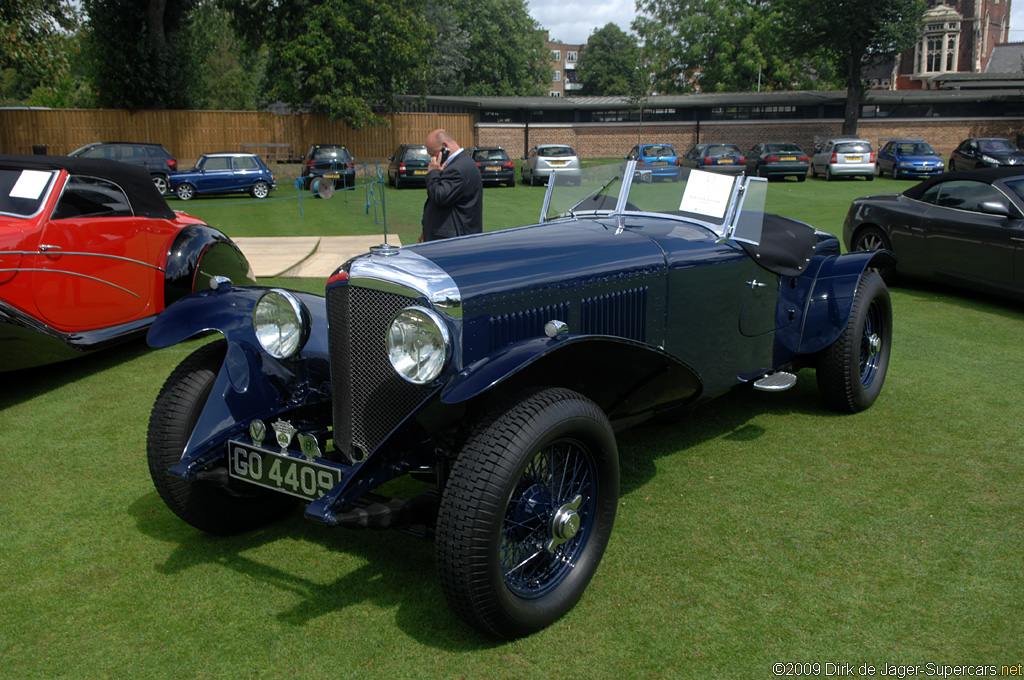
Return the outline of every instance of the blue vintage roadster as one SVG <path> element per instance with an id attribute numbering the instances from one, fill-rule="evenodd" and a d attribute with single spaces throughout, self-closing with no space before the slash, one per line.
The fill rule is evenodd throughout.
<path id="1" fill-rule="evenodd" d="M 892 332 L 890 294 L 875 269 L 893 263 L 886 250 L 841 255 L 838 239 L 793 220 L 764 213 L 766 180 L 684 170 L 678 182 L 660 182 L 633 161 L 586 169 L 579 184 L 554 175 L 536 225 L 399 248 L 382 246 L 342 264 L 327 282 L 325 297 L 277 289 L 238 287 L 220 278 L 216 289 L 189 296 L 161 315 L 148 334 L 150 345 L 163 348 L 212 329 L 223 337 L 196 350 L 173 372 L 156 400 L 149 427 L 148 460 L 155 486 L 172 512 L 206 532 L 229 534 L 269 523 L 302 501 L 308 518 L 330 526 L 414 529 L 434 536 L 440 586 L 452 608 L 470 624 L 500 639 L 526 635 L 550 625 L 575 605 L 598 568 L 615 520 L 620 466 L 615 430 L 659 414 L 686 410 L 730 388 L 744 386 L 770 391 L 791 387 L 801 367 L 813 366 L 825 404 L 848 414 L 868 408 L 880 394 L 888 365 Z M 379 487 L 403 475 L 432 483 L 424 494 L 408 498 L 383 498 Z"/>

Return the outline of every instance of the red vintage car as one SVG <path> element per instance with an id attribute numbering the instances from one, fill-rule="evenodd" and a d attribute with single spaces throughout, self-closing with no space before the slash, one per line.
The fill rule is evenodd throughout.
<path id="1" fill-rule="evenodd" d="M 237 284 L 256 283 L 248 262 L 236 245 L 224 234 L 189 215 L 171 210 L 143 168 L 105 160 L 47 156 L 0 155 L 0 371 L 10 371 L 68 359 L 144 334 L 158 313 L 182 296 L 219 285 L 218 277 L 227 277 Z"/>

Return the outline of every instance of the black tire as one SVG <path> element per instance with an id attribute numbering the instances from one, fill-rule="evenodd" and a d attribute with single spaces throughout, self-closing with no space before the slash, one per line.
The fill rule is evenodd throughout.
<path id="1" fill-rule="evenodd" d="M 796 178 L 798 182 L 804 182 L 806 179 L 806 174 L 802 174 L 800 175 L 796 175 Z"/>
<path id="2" fill-rule="evenodd" d="M 874 174 L 868 174 L 866 175 L 865 176 L 865 180 L 868 181 L 873 181 L 875 177 Z"/>
<path id="3" fill-rule="evenodd" d="M 183 201 L 191 200 L 195 194 L 195 190 L 194 186 L 188 183 L 182 183 L 175 188 L 175 192 L 179 199 Z"/>
<path id="4" fill-rule="evenodd" d="M 270 192 L 270 187 L 268 183 L 263 181 L 257 181 L 251 186 L 250 193 L 253 198 L 260 199 L 266 198 Z"/>
<path id="5" fill-rule="evenodd" d="M 893 179 L 901 179 L 901 176 L 899 168 L 896 164 L 895 166 L 894 164 L 892 172 Z"/>
<path id="6" fill-rule="evenodd" d="M 863 228 L 856 233 L 851 248 L 852 252 L 883 250 L 892 251 L 891 243 L 883 231 L 879 228 L 871 226 Z M 886 284 L 891 286 L 896 280 L 895 267 L 875 268 Z"/>
<path id="7" fill-rule="evenodd" d="M 833 180 L 833 174 L 832 174 L 830 166 L 826 166 L 825 173 L 825 181 L 829 182 Z"/>
<path id="8" fill-rule="evenodd" d="M 812 162 L 810 169 L 811 175 L 814 179 L 818 177 L 818 173 L 816 167 L 815 167 Z"/>
<path id="9" fill-rule="evenodd" d="M 159 174 L 155 174 L 151 176 L 154 185 L 160 194 L 164 195 L 168 193 L 170 186 L 169 178 L 165 175 Z"/>
<path id="10" fill-rule="evenodd" d="M 878 397 L 884 383 L 890 355 L 892 336 L 892 307 L 888 289 L 878 272 L 867 270 L 859 281 L 847 327 L 835 342 L 823 351 L 817 367 L 817 380 L 820 392 L 827 405 L 834 410 L 846 413 L 857 413 L 870 407 Z"/>
<path id="11" fill-rule="evenodd" d="M 442 590 L 450 606 L 468 623 L 494 637 L 509 639 L 529 635 L 555 622 L 576 604 L 598 567 L 612 530 L 617 505 L 619 474 L 617 448 L 613 431 L 603 411 L 590 400 L 570 390 L 550 388 L 528 392 L 494 410 L 474 430 L 454 464 L 441 501 L 436 533 L 437 566 Z"/>
<path id="12" fill-rule="evenodd" d="M 400 176 L 396 173 L 394 184 L 395 189 L 400 191 L 403 187 Z"/>
<path id="13" fill-rule="evenodd" d="M 213 386 L 226 352 L 226 341 L 220 340 L 203 346 L 188 356 L 172 373 L 159 393 L 151 413 L 147 437 L 147 456 L 150 473 L 157 491 L 163 501 L 177 516 L 192 526 L 212 534 L 229 535 L 260 527 L 285 515 L 296 503 L 295 499 L 273 492 L 265 492 L 249 484 L 241 488 L 245 493 L 235 493 L 213 483 L 199 482 L 192 484 L 168 474 L 169 468 L 178 462 Z"/>
<path id="14" fill-rule="evenodd" d="M 881 166 L 880 163 L 876 163 L 875 170 L 875 175 L 880 178 L 884 176 L 884 171 Z M 895 178 L 895 173 L 894 176 Z"/>

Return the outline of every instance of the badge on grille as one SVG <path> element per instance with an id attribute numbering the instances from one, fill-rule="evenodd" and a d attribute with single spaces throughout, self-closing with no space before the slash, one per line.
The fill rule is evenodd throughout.
<path id="1" fill-rule="evenodd" d="M 250 437 L 256 446 L 260 446 L 267 434 L 265 425 L 260 419 L 255 419 L 250 423 L 249 430 Z"/>
<path id="2" fill-rule="evenodd" d="M 272 426 L 276 433 L 276 440 L 283 453 L 286 451 L 291 441 L 297 430 L 290 422 L 278 419 Z"/>
<path id="3" fill-rule="evenodd" d="M 300 449 L 307 459 L 312 460 L 316 457 L 320 457 L 321 454 L 316 437 L 311 434 L 299 433 L 297 437 Z"/>

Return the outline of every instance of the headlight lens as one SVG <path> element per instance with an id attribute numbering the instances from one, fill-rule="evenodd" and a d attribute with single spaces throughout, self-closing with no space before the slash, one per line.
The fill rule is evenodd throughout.
<path id="1" fill-rule="evenodd" d="M 394 368 L 404 379 L 416 384 L 425 384 L 437 378 L 446 366 L 450 345 L 447 327 L 437 314 L 428 309 L 417 307 L 409 307 L 399 312 L 391 322 L 386 338 L 386 344 L 389 358 Z"/>
<path id="2" fill-rule="evenodd" d="M 263 349 L 272 356 L 279 359 L 289 358 L 302 349 L 308 339 L 310 331 L 310 317 L 307 309 L 295 296 L 285 290 L 273 289 L 264 293 L 256 303 L 253 314 L 253 320 L 255 333 Z"/>

